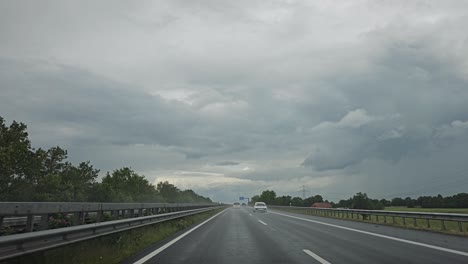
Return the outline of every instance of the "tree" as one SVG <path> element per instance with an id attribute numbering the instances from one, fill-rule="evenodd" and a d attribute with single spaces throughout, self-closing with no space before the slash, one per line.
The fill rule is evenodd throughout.
<path id="1" fill-rule="evenodd" d="M 293 204 L 291 202 L 292 198 L 291 196 L 290 196 L 280 196 L 276 198 L 275 203 L 277 205 L 284 206 L 288 206 Z"/>
<path id="2" fill-rule="evenodd" d="M 91 191 L 91 190 L 96 183 L 96 180 L 98 176 L 99 170 L 92 167 L 90 161 L 79 163 L 78 167 L 72 166 L 68 166 L 63 175 L 61 183 L 64 186 L 66 186 L 66 192 L 63 196 L 62 201 L 88 201 Z"/>
<path id="3" fill-rule="evenodd" d="M 149 184 L 145 177 L 138 174 L 128 167 L 127 167 L 112 171 L 112 175 L 108 172 L 102 181 L 102 186 L 100 186 L 101 196 L 102 199 L 113 202 L 155 202 L 157 196 L 156 191 L 153 185 Z"/>
<path id="4" fill-rule="evenodd" d="M 266 190 L 265 192 L 264 190 L 260 196 L 260 201 L 264 202 L 268 205 L 269 204 L 275 204 L 276 194 L 274 191 L 270 190 Z"/>
<path id="5" fill-rule="evenodd" d="M 385 199 L 381 199 L 380 202 L 384 207 L 392 206 L 391 205 L 391 201 Z"/>
<path id="6" fill-rule="evenodd" d="M 5 201 L 13 199 L 23 192 L 24 184 L 24 179 L 28 172 L 29 164 L 33 155 L 30 142 L 26 131 L 27 125 L 13 121 L 9 127 L 5 124 L 5 120 L 0 116 L 0 200 Z"/>
<path id="7" fill-rule="evenodd" d="M 405 205 L 406 206 L 409 208 L 414 208 L 414 207 L 416 203 L 417 202 L 410 197 L 407 197 L 404 199 Z"/>
<path id="8" fill-rule="evenodd" d="M 293 206 L 304 206 L 304 202 L 302 198 L 298 197 L 294 197 L 293 199 L 292 197 L 291 204 Z"/>
<path id="9" fill-rule="evenodd" d="M 253 203 L 261 201 L 261 199 L 259 195 L 254 195 L 256 196 L 251 197 L 251 203 Z"/>
<path id="10" fill-rule="evenodd" d="M 316 203 L 324 202 L 323 201 L 323 197 L 320 195 L 317 195 L 309 197 L 305 199 L 304 200 L 304 206 L 309 207 L 313 204 Z"/>
<path id="11" fill-rule="evenodd" d="M 405 206 L 405 201 L 401 198 L 395 197 L 397 198 L 393 198 L 391 204 L 393 206 Z"/>
<path id="12" fill-rule="evenodd" d="M 166 202 L 177 202 L 179 197 L 179 194 L 180 190 L 175 186 L 166 181 L 164 182 L 159 182 L 157 185 L 157 190 L 158 192 L 163 198 Z"/>
<path id="13" fill-rule="evenodd" d="M 357 194 L 353 196 L 352 201 L 352 208 L 355 209 L 379 210 L 383 209 L 384 208 L 383 204 L 379 201 L 377 200 L 369 199 L 366 193 L 364 193 L 358 192 Z"/>

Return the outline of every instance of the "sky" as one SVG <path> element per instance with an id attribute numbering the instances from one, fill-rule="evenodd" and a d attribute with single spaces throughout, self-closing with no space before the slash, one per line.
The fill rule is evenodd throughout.
<path id="1" fill-rule="evenodd" d="M 216 201 L 233 203 L 240 196 L 250 197 L 268 188 L 280 195 L 302 196 L 302 188 L 307 196 L 318 194 L 331 201 L 345 200 L 357 192 L 364 192 L 374 199 L 439 194 L 448 195 L 468 191 L 468 1 L 421 1 L 399 0 L 314 1 L 216 0 L 180 1 L 29 1 L 0 1 L 0 114 L 8 123 L 14 120 L 26 123 L 34 147 L 50 148 L 58 145 L 68 150 L 70 161 L 76 163 L 89 160 L 101 173 L 128 166 L 147 177 L 150 182 L 168 181 L 183 189 L 189 188 Z"/>

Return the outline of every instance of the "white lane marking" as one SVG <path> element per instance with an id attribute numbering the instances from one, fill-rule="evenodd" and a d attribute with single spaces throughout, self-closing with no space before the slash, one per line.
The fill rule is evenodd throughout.
<path id="1" fill-rule="evenodd" d="M 136 264 L 141 264 L 147 261 L 166 249 L 181 239 L 200 227 L 206 223 L 219 215 L 227 210 L 228 209 L 226 209 L 206 220 L 188 231 L 170 241 L 144 257 L 133 263 Z"/>
<path id="2" fill-rule="evenodd" d="M 252 214 L 248 214 L 251 216 L 252 216 Z"/>
<path id="3" fill-rule="evenodd" d="M 264 225 L 268 225 L 266 223 L 261 220 L 257 220 Z"/>
<path id="4" fill-rule="evenodd" d="M 322 258 L 316 254 L 307 249 L 303 249 L 303 253 L 304 252 L 315 259 L 322 264 L 331 264 L 331 263 Z"/>
<path id="5" fill-rule="evenodd" d="M 315 223 L 347 230 L 374 236 L 388 239 L 405 243 L 419 246 L 433 249 L 446 252 L 460 255 L 468 257 L 468 252 L 465 252 L 437 246 L 423 243 L 404 239 L 394 237 L 375 233 L 370 232 L 352 228 L 345 227 L 337 225 L 322 222 L 304 218 L 289 215 L 275 212 L 270 212 L 272 213 L 292 218 L 301 220 Z"/>

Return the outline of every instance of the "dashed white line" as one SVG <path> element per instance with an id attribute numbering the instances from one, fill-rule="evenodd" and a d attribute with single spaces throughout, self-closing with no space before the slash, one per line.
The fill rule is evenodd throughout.
<path id="1" fill-rule="evenodd" d="M 133 263 L 136 264 L 142 264 L 144 263 L 155 256 L 169 247 L 181 239 L 200 227 L 222 213 L 228 209 L 226 209 L 211 217 L 193 228 L 179 236 L 160 247 L 154 251 L 135 262 Z"/>
<path id="2" fill-rule="evenodd" d="M 268 225 L 266 223 L 261 220 L 257 220 L 264 225 Z"/>
<path id="3" fill-rule="evenodd" d="M 303 253 L 304 252 L 318 261 L 322 264 L 331 264 L 331 263 L 322 258 L 316 254 L 307 249 L 303 249 Z"/>
<path id="4" fill-rule="evenodd" d="M 420 246 L 446 252 L 460 255 L 468 257 L 468 252 L 465 252 L 441 247 L 423 243 L 404 239 L 399 238 L 385 235 L 374 233 L 357 229 L 351 228 L 323 222 L 313 220 L 294 216 L 289 215 L 275 212 L 270 212 L 272 213 L 292 218 L 301 220 L 315 223 L 333 227 L 356 232 L 373 236 L 384 238 L 391 240 L 398 241 L 404 243 Z"/>
<path id="5" fill-rule="evenodd" d="M 252 214 L 248 214 L 251 216 L 252 216 Z"/>

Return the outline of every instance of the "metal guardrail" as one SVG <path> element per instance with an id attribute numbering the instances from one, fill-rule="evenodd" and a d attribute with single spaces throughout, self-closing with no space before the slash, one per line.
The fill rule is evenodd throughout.
<path id="1" fill-rule="evenodd" d="M 0 237 L 0 261 L 11 258 L 17 257 L 28 254 L 74 243 L 127 230 L 187 216 L 196 214 L 224 207 L 225 206 L 211 206 L 207 208 L 201 208 L 161 214 L 157 215 L 148 216 L 90 224 L 35 232 Z"/>
<path id="2" fill-rule="evenodd" d="M 49 228 L 49 217 L 54 214 L 60 213 L 69 215 L 73 215 L 72 220 L 72 225 L 80 225 L 85 224 L 86 217 L 90 214 L 95 214 L 95 222 L 102 222 L 104 213 L 108 212 L 111 216 L 116 217 L 121 216 L 128 218 L 138 216 L 151 215 L 213 206 L 217 206 L 219 204 L 211 203 L 198 204 L 192 203 L 76 203 L 54 202 L 42 202 L 38 203 L 30 202 L 0 202 L 0 229 L 5 224 L 12 221 L 10 217 L 25 217 L 25 231 L 28 232 L 34 231 L 35 226 L 37 230 L 45 230 Z"/>
<path id="3" fill-rule="evenodd" d="M 287 210 L 300 210 L 307 214 L 320 216 L 341 218 L 348 219 L 372 220 L 373 215 L 377 222 L 380 222 L 379 217 L 382 217 L 383 223 L 396 223 L 395 218 L 400 217 L 403 225 L 406 226 L 409 224 L 407 220 L 412 219 L 412 227 L 418 227 L 418 219 L 424 220 L 425 223 L 423 227 L 431 229 L 431 221 L 440 221 L 441 228 L 442 232 L 447 230 L 446 222 L 457 222 L 458 232 L 463 233 L 467 231 L 463 226 L 463 223 L 468 223 L 468 214 L 442 213 L 409 212 L 397 211 L 370 210 L 354 209 L 317 208 L 307 207 L 280 206 L 268 206 L 272 209 Z M 392 219 L 392 221 L 388 221 L 388 217 Z"/>

